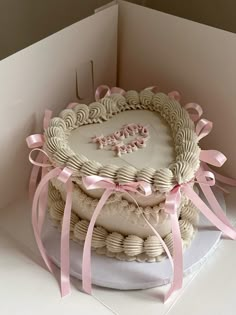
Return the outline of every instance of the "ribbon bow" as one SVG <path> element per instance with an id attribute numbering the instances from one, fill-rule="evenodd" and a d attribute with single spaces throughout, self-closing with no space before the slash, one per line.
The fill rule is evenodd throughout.
<path id="1" fill-rule="evenodd" d="M 174 261 L 173 280 L 172 285 L 170 289 L 165 298 L 165 301 L 170 297 L 172 293 L 182 287 L 183 271 L 183 256 L 182 251 L 181 236 L 178 221 L 178 217 L 177 210 L 180 204 L 181 197 L 181 193 L 184 193 L 186 197 L 190 200 L 211 223 L 230 238 L 236 240 L 236 230 L 232 226 L 225 215 L 213 193 L 210 187 L 215 184 L 215 175 L 211 172 L 206 172 L 199 170 L 197 177 L 196 175 L 197 180 L 193 181 L 199 184 L 204 191 L 210 192 L 213 194 L 206 195 L 207 199 L 215 212 L 215 213 L 210 209 L 192 188 L 192 182 L 182 184 L 175 187 L 167 195 L 165 205 L 166 212 L 169 213 L 171 221 L 173 240 L 173 263 Z"/>
<path id="2" fill-rule="evenodd" d="M 113 192 L 123 192 L 129 194 L 134 200 L 137 205 L 136 201 L 129 192 L 134 192 L 139 194 L 143 196 L 149 196 L 152 192 L 151 185 L 143 181 L 126 183 L 124 184 L 117 184 L 109 178 L 105 178 L 98 176 L 87 176 L 83 178 L 83 183 L 86 189 L 89 190 L 101 188 L 99 189 L 105 189 L 105 190 L 96 207 L 90 221 L 88 228 L 84 245 L 83 253 L 82 270 L 82 275 L 83 289 L 86 293 L 91 294 L 92 289 L 91 284 L 91 248 L 92 236 L 95 223 L 98 216 L 107 200 Z"/>
<path id="3" fill-rule="evenodd" d="M 165 250 L 173 268 L 173 279 L 171 287 L 165 297 L 165 301 L 169 298 L 174 291 L 181 288 L 183 279 L 183 264 L 181 236 L 178 221 L 178 215 L 177 211 L 181 200 L 181 193 L 184 193 L 192 202 L 208 219 L 213 224 L 220 230 L 232 239 L 236 239 L 236 231 L 232 226 L 220 206 L 211 189 L 215 182 L 215 178 L 220 181 L 229 185 L 236 186 L 236 180 L 226 177 L 211 171 L 207 164 L 219 167 L 223 165 L 227 158 L 221 152 L 214 150 L 201 150 L 200 155 L 201 165 L 196 175 L 196 179 L 186 183 L 176 185 L 166 196 L 165 210 L 170 216 L 173 239 L 173 259 L 165 243 L 153 226 L 149 222 L 142 213 L 142 216 L 153 232 L 159 239 Z M 30 178 L 29 192 L 32 197 L 34 193 L 32 212 L 32 223 L 36 241 L 42 257 L 49 271 L 53 273 L 51 262 L 47 254 L 41 239 L 41 232 L 44 220 L 47 202 L 47 189 L 48 183 L 51 179 L 56 178 L 65 184 L 67 193 L 65 207 L 62 221 L 61 242 L 61 274 L 60 279 L 61 291 L 62 297 L 70 293 L 69 260 L 69 248 L 70 226 L 73 184 L 71 179 L 72 171 L 66 167 L 62 169 L 51 164 L 47 155 L 42 149 L 44 142 L 44 137 L 40 134 L 35 134 L 28 137 L 26 141 L 29 148 L 32 149 L 29 158 L 33 166 Z M 99 201 L 90 221 L 84 245 L 82 268 L 82 279 L 84 291 L 91 294 L 91 245 L 94 226 L 97 218 L 107 200 L 113 192 L 122 192 L 128 194 L 139 207 L 136 199 L 132 196 L 131 192 L 146 196 L 152 194 L 151 185 L 143 181 L 137 182 L 132 182 L 118 185 L 110 179 L 97 176 L 88 176 L 83 178 L 83 184 L 87 190 L 96 189 L 104 189 L 103 194 Z M 193 121 L 197 122 L 196 127 L 196 133 L 199 140 L 209 134 L 213 126 L 212 122 L 205 119 L 200 119 L 203 112 L 201 106 L 195 103 L 189 103 L 184 106 Z M 98 87 L 95 93 L 95 98 L 97 101 L 103 97 L 116 93 L 124 95 L 125 91 L 119 88 L 115 87 L 110 88 L 103 85 Z M 208 207 L 194 191 L 192 185 L 194 182 L 199 184 L 212 210 Z M 51 117 L 52 111 L 45 111 L 44 122 L 44 128 L 47 128 Z M 173 91 L 168 94 L 169 98 L 180 99 L 180 93 L 177 91 Z M 37 188 L 36 186 L 39 175 L 40 168 L 42 168 L 42 178 Z M 147 88 L 155 93 L 159 90 L 157 86 Z M 32 153 L 38 150 L 38 154 L 35 160 L 32 159 Z M 67 108 L 73 108 L 77 103 L 70 103 Z"/>
<path id="4" fill-rule="evenodd" d="M 41 180 L 35 192 L 33 200 L 32 211 L 32 224 L 36 242 L 42 257 L 47 267 L 52 274 L 53 272 L 52 264 L 50 260 L 46 253 L 46 251 L 41 238 L 41 231 L 43 223 L 45 217 L 46 207 L 39 207 L 41 199 L 45 205 L 47 202 L 47 190 L 44 188 L 48 186 L 48 182 L 54 178 L 56 178 L 66 185 L 66 199 L 65 206 L 63 214 L 61 234 L 61 246 L 60 250 L 61 256 L 61 267 L 60 282 L 61 292 L 62 298 L 70 293 L 70 281 L 69 277 L 70 271 L 70 265 L 69 261 L 70 257 L 69 249 L 70 229 L 70 224 L 72 204 L 72 198 L 73 184 L 71 178 L 72 174 L 72 170 L 66 167 L 62 169 L 57 167 L 50 170 Z M 49 164 L 40 164 L 41 167 L 48 167 Z M 41 225 L 38 223 L 41 222 Z"/>
<path id="5" fill-rule="evenodd" d="M 180 204 L 181 196 L 181 192 L 183 192 L 211 223 L 231 239 L 236 239 L 236 231 L 229 221 L 212 191 L 211 186 L 215 186 L 215 179 L 232 186 L 236 186 L 236 180 L 234 179 L 228 178 L 212 171 L 207 165 L 207 163 L 217 167 L 221 167 L 227 159 L 222 153 L 216 150 L 201 150 L 200 155 L 201 164 L 197 173 L 196 174 L 196 180 L 176 186 L 167 194 L 165 205 L 166 212 L 170 215 L 173 238 L 173 261 L 174 267 L 173 274 L 173 281 L 170 289 L 165 298 L 165 302 L 169 298 L 174 291 L 179 289 L 182 287 L 183 275 L 183 260 L 181 238 L 178 221 L 177 210 Z M 196 133 L 199 140 L 208 135 L 211 131 L 214 124 L 206 119 L 200 119 L 203 112 L 201 106 L 194 103 L 185 104 L 185 110 L 191 111 L 190 116 L 193 121 L 198 121 L 196 125 Z M 198 183 L 212 210 L 208 207 L 194 191 L 192 187 L 193 182 Z"/>
<path id="6" fill-rule="evenodd" d="M 42 243 L 41 234 L 46 212 L 47 205 L 48 183 L 51 179 L 58 177 L 57 178 L 66 185 L 66 202 L 62 220 L 61 241 L 61 270 L 60 283 L 62 296 L 65 296 L 70 293 L 70 284 L 69 275 L 70 271 L 69 256 L 70 256 L 69 251 L 70 224 L 72 201 L 72 196 L 73 184 L 71 180 L 72 171 L 66 167 L 62 169 L 57 167 L 52 169 L 48 172 L 48 168 L 52 167 L 53 165 L 47 162 L 49 158 L 45 151 L 39 148 L 43 147 L 44 141 L 43 135 L 39 134 L 33 134 L 26 138 L 26 142 L 29 148 L 32 149 L 29 155 L 29 159 L 33 166 L 30 177 L 29 186 L 29 196 L 33 199 L 32 210 L 32 224 L 36 242 L 42 257 L 47 267 L 52 274 L 53 270 L 51 262 Z M 46 109 L 44 117 L 43 124 L 44 129 L 48 127 L 52 112 Z M 41 181 L 37 187 L 37 181 L 39 176 L 40 168 L 42 168 L 41 175 Z M 31 154 L 35 151 L 39 153 L 34 161 Z"/>
<path id="7" fill-rule="evenodd" d="M 33 165 L 29 181 L 29 196 L 31 200 L 32 200 L 36 190 L 37 182 L 41 166 L 37 164 L 40 163 L 45 163 L 45 159 L 46 159 L 45 155 L 39 149 L 39 152 L 37 156 L 35 162 L 37 163 L 33 164 Z M 28 136 L 26 139 L 26 141 L 28 148 L 32 149 L 39 148 L 43 147 L 44 143 L 44 136 L 41 134 L 35 134 Z M 43 128 L 45 129 L 49 126 L 49 122 L 52 116 L 52 111 L 48 110 L 45 110 L 43 121 Z M 45 175 L 46 171 L 46 169 L 42 168 L 41 178 Z"/>

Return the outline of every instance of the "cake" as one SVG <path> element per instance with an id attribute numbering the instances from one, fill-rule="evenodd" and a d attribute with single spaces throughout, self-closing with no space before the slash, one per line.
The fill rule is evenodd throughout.
<path id="1" fill-rule="evenodd" d="M 56 117 L 51 117 L 50 111 L 45 111 L 44 124 L 44 135 L 34 134 L 26 138 L 30 151 L 29 159 L 33 166 L 30 181 L 30 192 L 34 194 L 32 209 L 32 225 L 39 250 L 49 270 L 53 273 L 51 263 L 43 244 L 41 233 L 47 208 L 51 223 L 61 230 L 60 260 L 61 274 L 61 292 L 63 297 L 70 292 L 70 239 L 83 245 L 82 265 L 82 276 L 83 290 L 91 295 L 91 252 L 92 248 L 98 255 L 106 255 L 111 264 L 116 260 L 123 260 L 122 264 L 131 264 L 132 261 L 142 263 L 144 267 L 149 263 L 156 263 L 168 257 L 173 268 L 173 277 L 172 284 L 165 298 L 166 301 L 173 292 L 182 287 L 183 273 L 183 251 L 190 246 L 196 234 L 200 211 L 210 222 L 231 239 L 236 239 L 236 231 L 225 215 L 211 188 L 215 183 L 215 179 L 232 186 L 236 186 L 236 180 L 225 177 L 210 169 L 208 165 L 222 166 L 227 159 L 221 152 L 214 150 L 201 150 L 198 144 L 200 139 L 208 135 L 212 128 L 212 122 L 202 118 L 202 108 L 197 104 L 191 103 L 181 106 L 179 99 L 179 93 L 174 91 L 167 94 L 156 91 L 156 87 L 147 88 L 139 92 L 132 90 L 126 92 L 119 88 L 109 88 L 101 85 L 95 92 L 95 101 L 89 104 L 72 103 Z M 195 184 L 198 184 L 207 202 L 201 199 Z M 36 160 L 31 156 L 34 151 L 39 151 Z M 37 179 L 41 173 L 41 180 L 37 184 Z"/>
<path id="2" fill-rule="evenodd" d="M 200 150 L 194 123 L 186 110 L 172 94 L 167 95 L 161 92 L 156 93 L 151 89 L 145 89 L 140 92 L 132 90 L 122 93 L 112 93 L 89 104 L 73 104 L 73 108 L 68 108 L 62 111 L 58 117 L 52 118 L 44 132 L 44 149 L 54 167 L 67 167 L 72 171 L 73 191 L 70 230 L 71 239 L 83 243 L 93 213 L 105 189 L 87 189 L 84 184 L 83 178 L 91 176 L 98 176 L 112 181 L 117 185 L 123 185 L 133 182 L 144 182 L 151 186 L 151 194 L 145 196 L 141 193 L 116 191 L 109 197 L 101 210 L 95 224 L 91 246 L 98 253 L 124 261 L 155 262 L 164 258 L 166 254 L 162 243 L 149 226 L 153 226 L 165 243 L 171 253 L 173 253 L 173 238 L 170 217 L 165 210 L 166 195 L 177 185 L 191 182 L 194 178 L 200 164 Z M 183 193 L 178 208 L 178 219 L 183 248 L 188 247 L 194 237 L 198 220 L 198 210 Z M 55 177 L 50 181 L 48 194 L 49 214 L 54 224 L 61 226 L 66 198 L 66 189 L 64 184 Z"/>

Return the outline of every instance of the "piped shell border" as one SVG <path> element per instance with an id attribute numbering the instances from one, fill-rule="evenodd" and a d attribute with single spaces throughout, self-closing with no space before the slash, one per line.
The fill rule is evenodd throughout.
<path id="1" fill-rule="evenodd" d="M 72 109 L 66 109 L 61 112 L 59 116 L 51 119 L 49 126 L 44 133 L 45 142 L 44 149 L 48 154 L 53 165 L 67 167 L 73 170 L 73 176 L 75 179 L 91 175 L 97 175 L 111 178 L 117 183 L 122 184 L 127 182 L 140 181 L 144 181 L 152 184 L 153 191 L 168 192 L 176 185 L 188 182 L 194 178 L 195 174 L 199 167 L 199 162 L 200 149 L 198 145 L 198 138 L 195 132 L 195 127 L 186 110 L 174 99 L 163 93 L 154 93 L 150 90 L 145 89 L 139 93 L 133 90 L 126 92 L 124 96 L 120 94 L 113 94 L 102 99 L 98 102 L 94 102 L 88 105 L 82 104 L 78 104 Z M 176 158 L 174 163 L 170 164 L 168 168 L 164 168 L 157 170 L 149 168 L 138 169 L 132 166 L 127 166 L 119 167 L 115 165 L 103 165 L 95 161 L 88 160 L 84 155 L 75 153 L 69 146 L 67 140 L 72 130 L 84 125 L 95 123 L 101 123 L 107 120 L 123 111 L 130 110 L 137 110 L 140 109 L 148 110 L 158 112 L 165 120 L 170 127 L 174 143 Z"/>
<path id="2" fill-rule="evenodd" d="M 160 261 L 166 257 L 163 247 L 157 236 L 151 235 L 144 239 L 141 238 L 135 235 L 123 235 L 117 232 L 109 232 L 101 226 L 95 226 L 92 239 L 92 249 L 96 251 L 96 253 L 101 254 L 121 260 L 127 261 L 150 262 Z M 182 243 L 184 249 L 189 247 L 195 235 L 196 230 L 195 227 L 199 219 L 199 212 L 189 200 L 189 203 L 181 208 L 179 223 Z M 50 184 L 49 191 L 49 215 L 55 225 L 60 228 L 61 226 L 65 204 L 59 191 Z M 83 244 L 86 237 L 89 221 L 80 218 L 72 209 L 70 225 L 70 238 L 75 241 Z M 173 240 L 172 233 L 168 233 L 163 239 L 171 253 L 173 253 Z"/>

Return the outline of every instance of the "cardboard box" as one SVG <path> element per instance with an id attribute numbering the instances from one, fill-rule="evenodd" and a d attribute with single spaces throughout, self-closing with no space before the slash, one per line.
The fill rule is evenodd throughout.
<path id="1" fill-rule="evenodd" d="M 126 89 L 140 89 L 153 85 L 159 85 L 162 91 L 180 90 L 182 97 L 181 103 L 197 102 L 204 108 L 204 116 L 215 123 L 213 131 L 203 142 L 205 147 L 222 151 L 230 159 L 221 172 L 236 177 L 234 136 L 236 131 L 236 90 L 234 86 L 236 81 L 236 35 L 231 33 L 193 22 L 122 1 L 119 1 L 96 11 L 95 14 L 5 59 L 0 62 L 0 102 L 1 106 L 0 125 L 1 162 L 0 167 L 0 190 L 1 228 L 6 227 L 10 243 L 13 230 L 17 245 L 24 253 L 35 248 L 29 221 L 29 206 L 26 202 L 28 181 L 31 166 L 28 160 L 29 151 L 24 140 L 29 134 L 42 131 L 42 119 L 45 108 L 53 109 L 55 115 L 69 103 L 79 97 L 82 102 L 91 101 L 96 87 L 101 84 L 116 85 Z M 133 302 L 133 292 L 129 301 L 134 313 L 138 314 L 142 307 L 163 314 L 167 309 L 153 297 L 154 304 L 139 297 Z M 123 301 L 127 294 L 120 295 L 112 301 L 124 315 L 126 306 Z M 224 267 L 227 260 L 225 255 L 215 272 L 217 276 Z M 222 296 L 226 297 L 225 279 L 222 279 Z M 236 201 L 232 199 L 229 209 L 233 210 Z M 213 282 L 212 289 L 212 300 L 216 300 Z M 19 289 L 18 295 L 20 300 L 25 291 Z M 27 281 L 29 264 L 25 269 L 26 278 L 22 281 Z M 61 308 L 58 295 L 54 300 Z M 224 268 L 231 273 L 234 266 Z M 233 292 L 233 283 L 229 284 L 229 291 Z M 36 293 L 32 303 L 38 304 Z M 6 298 L 5 306 L 8 312 L 9 304 Z M 18 303 L 12 303 L 11 308 L 18 307 Z M 3 280 L 8 281 L 3 270 Z M 20 264 L 19 260 L 8 260 Z M 55 297 L 48 294 L 50 301 Z M 205 288 L 205 279 L 201 288 Z M 14 286 L 21 285 L 20 280 Z M 27 246 L 20 245 L 27 241 Z M 22 266 L 27 265 L 23 259 Z M 6 206 L 15 203 L 14 207 Z M 206 310 L 206 314 L 214 313 Z M 56 290 L 53 282 L 52 289 Z M 30 286 L 34 288 L 34 281 Z M 5 215 L 7 209 L 9 216 Z M 215 286 L 218 293 L 219 288 Z M 202 291 L 202 296 L 206 294 Z"/>

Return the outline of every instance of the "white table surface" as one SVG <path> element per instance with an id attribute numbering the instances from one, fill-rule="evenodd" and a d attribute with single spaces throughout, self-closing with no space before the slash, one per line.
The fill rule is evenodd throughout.
<path id="1" fill-rule="evenodd" d="M 63 314 L 76 315 L 111 314 L 113 313 L 94 298 L 79 291 L 82 283 L 78 280 L 72 279 L 72 294 L 61 300 L 59 289 L 55 280 L 44 267 L 43 261 L 40 257 L 34 241 L 30 220 L 30 204 L 22 200 L 0 211 L 0 315 L 40 315 Z M 119 315 L 138 315 L 155 314 L 162 315 L 166 314 L 173 315 L 179 314 L 204 315 L 236 315 L 236 242 L 229 240 L 222 240 L 214 253 L 195 273 L 185 278 L 182 290 L 175 294 L 167 304 L 162 304 L 162 297 L 168 286 L 159 287 L 147 290 L 131 291 L 120 291 L 101 288 L 93 286 L 93 293 Z M 226 197 L 228 217 L 236 224 L 236 200 L 235 190 L 230 195 Z"/>

